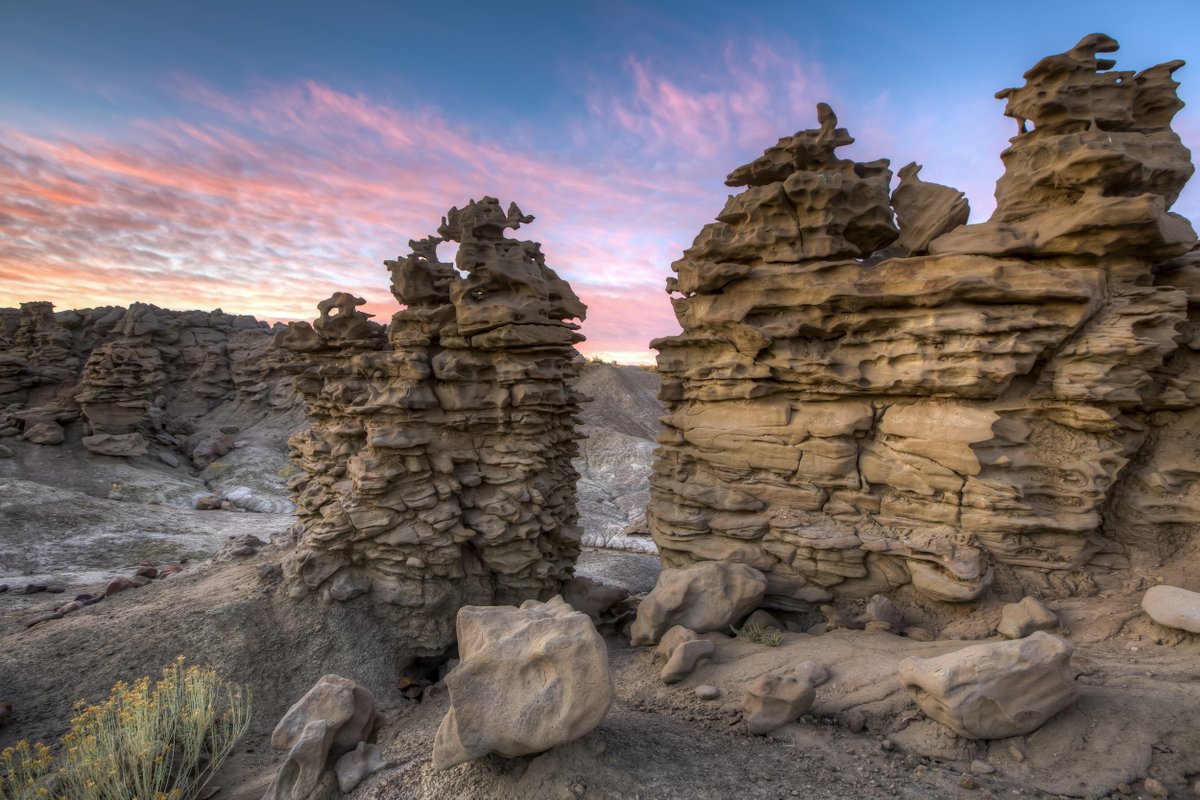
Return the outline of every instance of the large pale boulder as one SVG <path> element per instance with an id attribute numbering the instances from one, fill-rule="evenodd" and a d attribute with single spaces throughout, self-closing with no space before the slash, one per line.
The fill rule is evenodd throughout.
<path id="1" fill-rule="evenodd" d="M 724 630 L 757 607 L 767 589 L 767 580 L 759 570 L 741 563 L 708 561 L 681 569 L 669 569 L 662 572 L 656 586 L 642 601 L 631 631 L 633 645 L 654 645 L 667 630 L 678 624 L 700 633 Z"/>
<path id="2" fill-rule="evenodd" d="M 1164 585 L 1157 585 L 1148 590 L 1143 598 L 1142 607 L 1153 620 L 1161 625 L 1194 633 L 1200 633 L 1200 593 L 1190 591 L 1182 588 Z"/>
<path id="3" fill-rule="evenodd" d="M 528 600 L 520 608 L 468 606 L 461 609 L 456 620 L 461 663 L 445 677 L 452 705 L 436 735 L 433 752 L 433 767 L 440 770 L 493 753 L 510 758 L 539 752 L 576 740 L 591 731 L 605 716 L 614 698 L 606 645 L 588 617 L 557 597 L 545 603 Z"/>
<path id="4" fill-rule="evenodd" d="M 933 658 L 906 657 L 899 665 L 899 679 L 927 715 L 949 727 L 960 736 L 971 739 L 994 739 L 1027 734 L 1035 730 L 1074 700 L 1076 689 L 1070 661 L 1072 646 L 1068 642 L 1039 630 L 1028 637 L 1015 641 L 977 645 Z"/>

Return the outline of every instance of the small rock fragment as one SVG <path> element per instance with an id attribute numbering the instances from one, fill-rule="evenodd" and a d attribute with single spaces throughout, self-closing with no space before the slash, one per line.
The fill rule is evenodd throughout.
<path id="1" fill-rule="evenodd" d="M 1168 790 L 1162 782 L 1152 777 L 1147 777 L 1144 781 L 1143 785 L 1146 792 L 1153 797 L 1166 798 L 1169 794 Z"/>
<path id="2" fill-rule="evenodd" d="M 709 685 L 701 685 L 696 687 L 694 692 L 696 697 L 701 700 L 710 701 L 720 698 L 720 690 L 716 687 Z"/>
<path id="3" fill-rule="evenodd" d="M 963 774 L 958 781 L 958 785 L 960 788 L 969 790 L 975 788 L 975 782 L 973 777 L 968 774 Z"/>
<path id="4" fill-rule="evenodd" d="M 664 634 L 657 645 L 655 651 L 656 656 L 669 660 L 677 647 L 686 642 L 698 639 L 696 632 L 681 625 L 675 625 Z"/>
<path id="5" fill-rule="evenodd" d="M 355 749 L 347 753 L 337 760 L 334 767 L 340 792 L 347 793 L 353 791 L 365 777 L 385 767 L 386 763 L 383 758 L 380 749 L 377 745 L 360 741 Z"/>
<path id="6" fill-rule="evenodd" d="M 903 631 L 903 635 L 916 641 L 920 641 L 924 642 L 933 641 L 935 637 L 933 633 L 926 628 L 915 626 L 908 626 Z"/>
<path id="7" fill-rule="evenodd" d="M 742 627 L 756 627 L 761 630 L 773 629 L 781 631 L 785 629 L 784 625 L 773 615 L 763 609 L 757 609 L 743 622 Z"/>
<path id="8" fill-rule="evenodd" d="M 997 629 L 999 634 L 1008 639 L 1021 639 L 1036 631 L 1048 631 L 1058 627 L 1058 617 L 1035 598 L 1027 595 L 1020 602 L 1007 604 L 1003 608 L 1000 622 Z"/>
<path id="9" fill-rule="evenodd" d="M 1007 749 L 1010 756 L 1015 761 L 1019 763 L 1025 761 L 1025 755 L 1015 744 L 1009 744 Z"/>
<path id="10" fill-rule="evenodd" d="M 903 611 L 890 599 L 885 596 L 876 594 L 872 597 L 867 605 L 866 614 L 869 621 L 883 623 L 893 630 L 901 630 L 904 626 L 904 618 Z"/>
<path id="11" fill-rule="evenodd" d="M 992 765 L 986 762 L 978 760 L 973 760 L 970 765 L 970 772 L 975 775 L 988 775 L 996 772 L 996 768 Z"/>
<path id="12" fill-rule="evenodd" d="M 701 659 L 710 657 L 714 651 L 714 645 L 712 641 L 707 639 L 697 639 L 692 641 L 684 642 L 676 648 L 661 672 L 661 679 L 668 684 L 676 683 L 691 673 Z"/>
<path id="13" fill-rule="evenodd" d="M 127 578 L 123 576 L 119 576 L 112 579 L 107 585 L 105 591 L 105 596 L 111 596 L 130 588 L 133 586 L 132 582 Z"/>
<path id="14" fill-rule="evenodd" d="M 49 588 L 44 584 L 32 583 L 26 585 L 23 590 L 23 594 L 27 595 L 44 592 Z"/>

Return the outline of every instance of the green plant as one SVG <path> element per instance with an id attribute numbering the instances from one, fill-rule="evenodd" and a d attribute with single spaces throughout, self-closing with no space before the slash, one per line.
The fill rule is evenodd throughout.
<path id="1" fill-rule="evenodd" d="M 68 733 L 62 738 L 57 758 L 49 759 L 49 749 L 31 749 L 23 742 L 0 755 L 0 767 L 6 774 L 0 782 L 0 800 L 26 800 L 55 797 L 64 800 L 191 800 L 197 797 L 250 724 L 251 701 L 247 688 L 223 680 L 212 669 L 186 666 L 182 656 L 164 670 L 161 678 L 152 685 L 147 677 L 130 684 L 118 682 L 105 702 L 97 706 L 78 703 Z"/>
<path id="2" fill-rule="evenodd" d="M 775 647 L 782 643 L 783 637 L 782 633 L 773 629 L 764 630 L 757 624 L 752 623 L 744 626 L 740 629 L 731 626 L 731 630 L 738 636 L 752 642 L 765 645 L 771 647 Z"/>

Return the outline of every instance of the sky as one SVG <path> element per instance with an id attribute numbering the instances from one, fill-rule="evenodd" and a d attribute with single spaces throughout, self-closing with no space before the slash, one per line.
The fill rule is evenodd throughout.
<path id="1" fill-rule="evenodd" d="M 828 101 L 858 142 L 839 154 L 864 161 L 888 157 L 894 170 L 914 159 L 925 165 L 921 177 L 966 191 L 975 223 L 989 217 L 1002 150 L 1017 128 L 993 93 L 1023 83 L 1022 73 L 1044 55 L 1065 51 L 1087 33 L 1104 32 L 1121 42 L 1116 69 L 1138 70 L 1178 57 L 1193 63 L 1175 74 L 1187 104 L 1173 125 L 1193 152 L 1200 147 L 1200 2 L 840 2 L 592 2 L 318 3 L 0 0 L 0 307 L 45 298 L 61 309 L 148 302 L 172 309 L 213 308 L 275 320 L 312 319 L 317 302 L 338 290 L 359 294 L 382 322 L 398 309 L 382 261 L 408 253 L 407 242 L 434 233 L 446 209 L 489 194 L 537 218 L 515 235 L 541 242 L 548 261 L 589 307 L 581 351 L 626 364 L 651 361 L 650 339 L 679 332 L 663 285 L 675 260 L 726 202 L 725 175 L 783 137 L 816 125 L 814 105 Z M 1173 210 L 1200 221 L 1199 179 Z"/>

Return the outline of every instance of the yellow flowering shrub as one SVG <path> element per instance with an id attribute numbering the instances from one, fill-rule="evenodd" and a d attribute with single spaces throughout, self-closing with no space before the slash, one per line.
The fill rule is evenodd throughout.
<path id="1" fill-rule="evenodd" d="M 227 682 L 210 669 L 186 665 L 180 656 L 152 686 L 148 677 L 130 684 L 118 681 L 106 702 L 96 705 L 77 704 L 69 732 L 60 740 L 57 758 L 44 745 L 21 743 L 0 753 L 0 800 L 33 800 L 39 798 L 70 800 L 190 800 L 197 797 L 249 725 L 251 705 L 249 690 Z"/>

